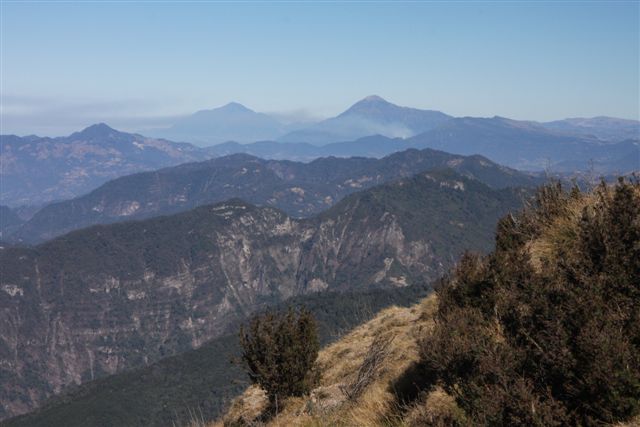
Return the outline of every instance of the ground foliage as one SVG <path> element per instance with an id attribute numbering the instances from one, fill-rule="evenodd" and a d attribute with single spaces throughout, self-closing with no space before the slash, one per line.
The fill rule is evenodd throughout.
<path id="1" fill-rule="evenodd" d="M 241 325 L 239 336 L 242 350 L 241 363 L 252 383 L 257 384 L 266 392 L 272 410 L 278 413 L 278 402 L 289 396 L 301 396 L 310 392 L 318 382 L 319 378 L 316 362 L 320 346 L 318 337 L 317 324 L 312 314 L 304 308 L 295 310 L 291 307 L 285 312 L 269 311 L 254 316 L 247 325 Z"/>
<path id="2" fill-rule="evenodd" d="M 614 187 L 602 184 L 590 192 L 582 192 L 577 187 L 565 192 L 559 184 L 548 185 L 540 189 L 534 203 L 519 214 L 506 216 L 498 225 L 495 251 L 486 257 L 466 254 L 452 274 L 440 286 L 437 292 L 439 301 L 435 329 L 423 337 L 420 343 L 423 374 L 430 377 L 452 395 L 466 415 L 452 424 L 528 426 L 594 426 L 626 420 L 640 413 L 640 186 L 638 182 L 620 180 Z"/>

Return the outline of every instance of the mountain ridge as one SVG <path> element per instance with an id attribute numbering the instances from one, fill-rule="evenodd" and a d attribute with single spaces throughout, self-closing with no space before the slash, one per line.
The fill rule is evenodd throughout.
<path id="1" fill-rule="evenodd" d="M 305 129 L 294 131 L 277 139 L 282 142 L 302 142 L 317 145 L 324 145 L 330 143 L 356 139 L 376 134 L 392 137 L 409 137 L 433 128 L 452 117 L 441 112 L 432 110 L 423 110 L 407 107 L 401 107 L 391 103 L 376 95 L 371 95 L 357 102 L 343 112 L 336 116 L 322 121 Z"/>
<path id="2" fill-rule="evenodd" d="M 200 207 L 174 215 L 93 227 L 72 232 L 32 248 L 8 247 L 0 250 L 0 262 L 3 272 L 0 282 L 0 375 L 7 379 L 0 391 L 5 416 L 27 411 L 32 405 L 66 386 L 137 366 L 195 347 L 220 334 L 265 301 L 279 301 L 292 296 L 328 290 L 349 291 L 399 287 L 436 280 L 464 249 L 491 250 L 494 223 L 508 211 L 520 207 L 528 192 L 515 189 L 496 190 L 451 171 L 432 171 L 352 194 L 325 214 L 306 219 L 295 219 L 272 207 L 258 207 L 238 199 Z"/>
<path id="3" fill-rule="evenodd" d="M 35 205 L 78 196 L 95 188 L 112 178 L 144 170 L 150 170 L 205 158 L 210 155 L 190 144 L 174 142 L 118 131 L 101 122 L 65 137 L 20 137 L 13 135 L 0 135 L 0 176 L 2 183 L 0 190 L 0 199 L 2 203 L 14 207 L 27 204 Z"/>
<path id="4" fill-rule="evenodd" d="M 429 149 L 421 150 L 411 149 L 406 151 L 392 154 L 382 159 L 321 157 L 309 163 L 286 161 L 264 160 L 245 154 L 235 154 L 202 162 L 185 164 L 174 167 L 122 177 L 108 182 L 90 193 L 78 198 L 49 205 L 39 211 L 8 238 L 15 242 L 33 243 L 54 237 L 68 231 L 98 223 L 108 223 L 178 212 L 208 203 L 213 203 L 238 196 L 260 205 L 277 207 L 296 217 L 314 215 L 331 206 L 347 194 L 391 180 L 412 175 L 431 168 L 448 166 L 497 188 L 509 186 L 535 186 L 542 180 L 496 164 L 481 156 L 463 157 Z"/>

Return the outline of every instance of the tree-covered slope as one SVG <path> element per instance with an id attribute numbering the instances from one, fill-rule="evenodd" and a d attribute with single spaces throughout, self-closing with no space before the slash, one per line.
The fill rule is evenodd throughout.
<path id="1" fill-rule="evenodd" d="M 109 182 L 88 194 L 78 198 L 46 206 L 11 236 L 12 240 L 35 243 L 77 229 L 95 224 L 110 223 L 170 214 L 237 197 L 254 204 L 275 207 L 295 217 L 308 217 L 327 209 L 347 195 L 357 191 L 434 168 L 450 167 L 465 176 L 478 179 L 494 188 L 521 186 L 536 186 L 540 179 L 496 164 L 480 156 L 465 157 L 427 149 L 399 152 L 382 159 L 362 158 L 321 158 L 308 163 L 286 161 L 266 160 L 243 154 L 238 154 L 190 164 L 122 177 Z"/>
<path id="2" fill-rule="evenodd" d="M 6 248 L 0 251 L 0 347 L 2 386 L 1 396 L 5 414 L 23 412 L 39 401 L 67 386 L 148 363 L 197 346 L 226 332 L 231 325 L 266 301 L 277 302 L 292 296 L 326 290 L 348 291 L 405 286 L 435 279 L 450 267 L 464 249 L 489 250 L 495 224 L 502 215 L 520 207 L 527 191 L 510 189 L 496 190 L 451 171 L 433 171 L 353 194 L 324 214 L 308 219 L 294 219 L 273 208 L 254 206 L 236 199 L 174 215 L 133 222 L 97 226 L 73 232 L 33 248 Z"/>
<path id="3" fill-rule="evenodd" d="M 247 387 L 245 373 L 232 361 L 239 357 L 238 335 L 233 334 L 211 340 L 198 349 L 164 359 L 149 366 L 96 380 L 71 389 L 62 395 L 51 399 L 40 409 L 30 414 L 12 419 L 2 423 L 2 427 L 99 427 L 158 426 L 183 425 L 195 418 L 214 419 L 220 415 L 234 397 Z M 292 298 L 280 306 L 307 307 L 317 320 L 322 345 L 336 340 L 352 328 L 374 316 L 380 310 L 391 305 L 407 306 L 414 303 L 431 290 L 427 284 L 403 288 L 342 293 L 330 292 Z"/>

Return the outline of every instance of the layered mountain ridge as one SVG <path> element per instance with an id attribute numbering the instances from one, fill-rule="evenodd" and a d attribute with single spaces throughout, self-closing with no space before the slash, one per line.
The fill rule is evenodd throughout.
<path id="1" fill-rule="evenodd" d="M 319 145 L 335 142 L 347 141 L 377 134 L 389 137 L 399 137 L 406 138 L 434 128 L 450 119 L 452 117 L 439 111 L 425 110 L 398 106 L 389 102 L 378 96 L 372 95 L 361 100 L 342 113 L 335 117 L 327 119 L 310 127 L 292 132 L 277 139 L 282 142 L 304 142 Z"/>
<path id="2" fill-rule="evenodd" d="M 318 213 L 330 207 L 345 196 L 356 191 L 433 168 L 451 167 L 467 177 L 476 178 L 496 188 L 519 186 L 536 186 L 541 179 L 500 166 L 480 156 L 467 157 L 426 149 L 400 152 L 381 159 L 363 158 L 323 158 L 307 163 L 258 159 L 250 155 L 236 154 L 203 162 L 186 164 L 171 168 L 127 176 L 111 181 L 86 195 L 69 201 L 52 204 L 44 208 L 7 238 L 11 241 L 33 243 L 48 239 L 72 230 L 96 224 L 117 222 L 179 212 L 201 205 L 238 197 L 259 205 L 276 207 L 295 217 L 307 217 Z"/>
<path id="3" fill-rule="evenodd" d="M 257 207 L 236 199 L 174 215 L 79 230 L 33 248 L 3 248 L 0 253 L 3 274 L 0 280 L 0 359 L 3 417 L 26 412 L 47 397 L 69 386 L 147 363 L 198 346 L 228 330 L 230 326 L 265 301 L 279 301 L 292 296 L 326 290 L 347 291 L 404 286 L 436 279 L 465 250 L 490 250 L 496 219 L 521 205 L 525 192 L 511 189 L 497 190 L 449 170 L 427 172 L 351 195 L 323 214 L 309 219 L 295 219 L 272 207 Z"/>
<path id="4" fill-rule="evenodd" d="M 478 154 L 504 165 L 518 169 L 568 174 L 587 171 L 597 174 L 626 174 L 640 169 L 640 122 L 613 118 L 569 119 L 545 123 L 497 118 L 452 117 L 438 111 L 422 110 L 394 105 L 377 96 L 370 96 L 358 102 L 340 114 L 316 124 L 300 128 L 292 133 L 284 134 L 290 127 L 265 114 L 256 112 L 234 102 L 216 109 L 201 111 L 177 121 L 171 129 L 172 134 L 150 133 L 179 140 L 214 146 L 201 147 L 117 131 L 104 124 L 98 124 L 66 137 L 55 138 L 7 135 L 0 136 L 0 177 L 3 183 L 0 193 L 0 202 L 11 207 L 37 206 L 86 194 L 111 179 L 137 172 L 238 153 L 244 153 L 268 159 L 303 161 L 308 162 L 321 157 L 380 157 L 411 148 L 432 148 L 463 155 Z"/>

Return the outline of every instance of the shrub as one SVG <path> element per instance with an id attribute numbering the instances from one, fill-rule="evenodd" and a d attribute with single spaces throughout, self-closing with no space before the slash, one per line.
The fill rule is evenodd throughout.
<path id="1" fill-rule="evenodd" d="M 421 363 L 455 399 L 473 425 L 546 426 L 560 425 L 593 426 L 627 420 L 640 413 L 640 184 L 621 180 L 613 188 L 602 184 L 589 195 L 578 191 L 565 192 L 556 184 L 541 189 L 534 204 L 520 214 L 506 217 L 498 225 L 495 252 L 483 258 L 466 254 L 454 272 L 438 289 L 439 302 L 435 329 L 420 341 Z"/>
<path id="2" fill-rule="evenodd" d="M 297 311 L 290 308 L 286 313 L 268 312 L 255 316 L 245 328 L 244 324 L 240 330 L 240 341 L 242 348 L 242 362 L 251 381 L 264 389 L 268 397 L 271 410 L 278 411 L 278 402 L 289 396 L 300 396 L 306 394 L 317 384 L 318 376 L 316 361 L 319 349 L 319 343 L 316 322 L 310 313 L 304 309 Z"/>

